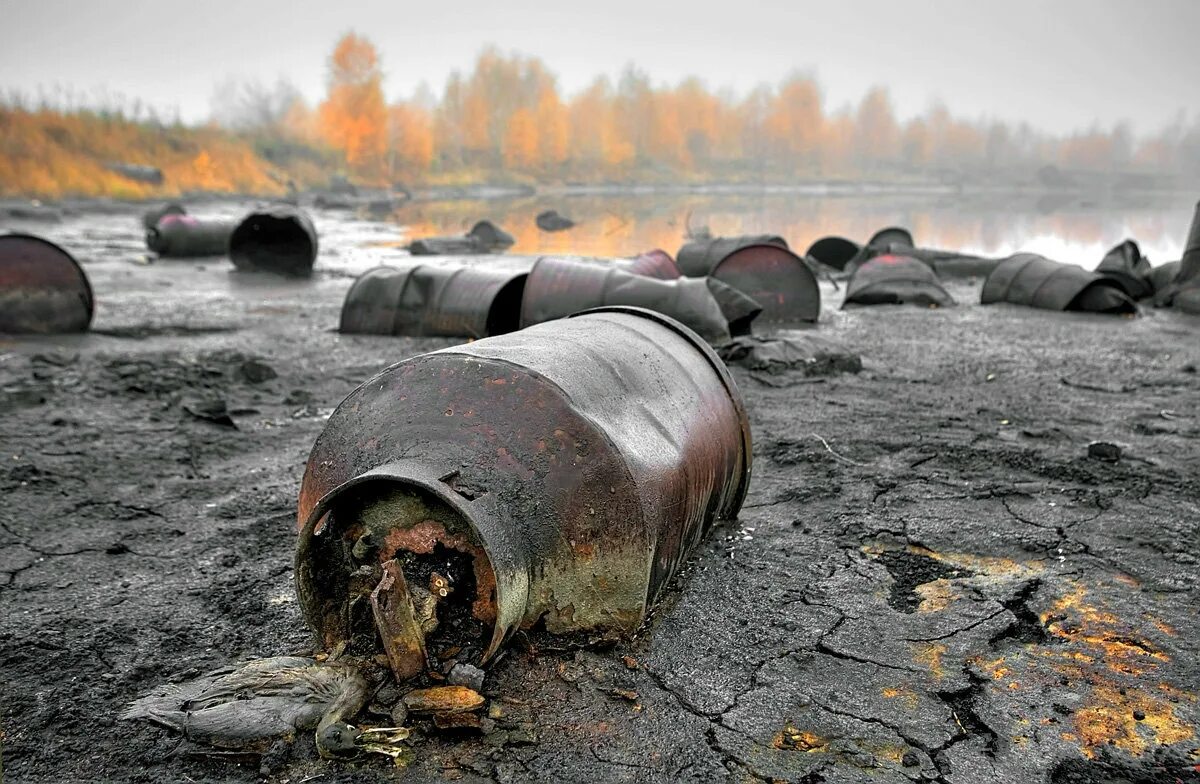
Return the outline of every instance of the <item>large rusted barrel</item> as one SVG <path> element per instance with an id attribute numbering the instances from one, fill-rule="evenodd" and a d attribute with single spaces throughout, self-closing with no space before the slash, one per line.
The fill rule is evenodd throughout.
<path id="1" fill-rule="evenodd" d="M 143 227 L 147 231 L 154 228 L 160 220 L 169 215 L 183 215 L 187 214 L 186 208 L 182 204 L 175 202 L 170 202 L 150 209 L 143 213 L 141 220 Z"/>
<path id="2" fill-rule="evenodd" d="M 1013 256 L 999 263 L 985 281 L 981 294 L 981 304 L 1003 302 L 1043 309 L 1125 314 L 1137 313 L 1137 306 L 1116 283 L 1075 265 L 1056 262 L 1036 254 L 1022 253 Z"/>
<path id="3" fill-rule="evenodd" d="M 857 266 L 848 283 L 843 308 L 854 305 L 903 304 L 944 307 L 954 305 L 954 301 L 930 267 L 914 258 L 889 253 L 875 257 Z"/>
<path id="4" fill-rule="evenodd" d="M 710 342 L 728 341 L 732 334 L 743 334 L 749 331 L 751 323 L 762 308 L 751 299 L 713 278 L 685 278 L 662 280 L 632 273 L 612 263 L 574 258 L 543 257 L 532 266 L 526 283 L 521 308 L 521 323 L 523 327 L 565 317 L 583 310 L 610 305 L 643 307 L 674 318 Z"/>
<path id="5" fill-rule="evenodd" d="M 682 274 L 674 259 L 667 252 L 660 249 L 654 249 L 642 253 L 635 257 L 624 259 L 617 259 L 613 262 L 629 271 L 641 275 L 666 280 L 681 278 Z"/>
<path id="6" fill-rule="evenodd" d="M 298 507 L 297 589 L 304 615 L 328 650 L 349 641 L 351 652 L 376 653 L 382 643 L 398 676 L 414 674 L 397 662 L 447 636 L 459 647 L 458 657 L 486 661 L 518 628 L 540 627 L 551 633 L 633 632 L 692 550 L 716 522 L 735 518 L 746 494 L 752 464 L 750 429 L 738 390 L 723 362 L 696 334 L 669 318 L 641 309 L 608 308 L 404 360 L 367 381 L 342 402 L 315 443 L 302 482 Z M 414 605 L 424 606 L 423 621 L 436 609 L 441 625 L 419 637 L 389 634 L 391 627 L 412 625 Z M 382 602 L 403 581 L 415 601 Z"/>
<path id="7" fill-rule="evenodd" d="M 236 227 L 229 239 L 229 252 L 231 261 L 240 270 L 270 272 L 292 276 L 310 276 L 318 251 L 318 237 L 315 227 L 306 213 L 291 205 L 277 205 L 250 213 Z"/>
<path id="8" fill-rule="evenodd" d="M 472 265 L 424 265 L 417 263 L 396 267 L 380 267 L 367 271 L 356 280 L 346 295 L 341 314 L 339 331 L 345 333 L 421 336 L 442 336 L 479 338 L 511 332 L 519 327 L 522 297 L 530 260 L 515 258 L 508 262 Z"/>
<path id="9" fill-rule="evenodd" d="M 94 311 L 93 293 L 87 277 L 80 265 L 69 253 L 54 243 L 32 235 L 14 233 L 0 236 L 0 333 L 15 334 L 45 334 L 83 332 L 89 327 Z"/>
<path id="10" fill-rule="evenodd" d="M 201 219 L 187 214 L 170 214 L 161 218 L 154 227 L 146 231 L 146 241 L 148 248 L 163 257 L 189 258 L 193 257 L 225 256 L 229 251 L 230 239 L 239 222 L 222 219 Z"/>
<path id="11" fill-rule="evenodd" d="M 816 322 L 820 311 L 820 291 L 815 275 L 805 262 L 789 250 L 782 238 L 770 236 L 757 237 L 717 238 L 689 243 L 681 248 L 676 260 L 683 274 L 690 277 L 711 276 L 746 294 L 763 307 L 759 321 L 779 323 Z"/>

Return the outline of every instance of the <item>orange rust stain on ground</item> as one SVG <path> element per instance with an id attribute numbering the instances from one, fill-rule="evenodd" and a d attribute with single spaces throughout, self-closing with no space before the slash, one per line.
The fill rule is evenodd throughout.
<path id="1" fill-rule="evenodd" d="M 1168 745 L 1194 738 L 1194 729 L 1176 716 L 1173 704 L 1149 693 L 1132 689 L 1122 689 L 1110 683 L 1100 683 L 1094 687 L 1087 705 L 1074 714 L 1074 725 L 1087 756 L 1093 757 L 1096 749 L 1106 745 L 1113 745 L 1134 755 L 1140 755 L 1153 745 Z M 1178 699 L 1185 697 L 1180 691 L 1171 695 Z"/>
<path id="2" fill-rule="evenodd" d="M 914 661 L 926 667 L 939 681 L 945 675 L 941 660 L 948 647 L 940 643 L 912 643 Z"/>
<path id="3" fill-rule="evenodd" d="M 916 692 L 905 685 L 900 687 L 886 687 L 881 690 L 882 697 L 889 699 L 894 699 L 902 701 L 907 708 L 914 711 L 917 709 L 919 697 Z"/>
<path id="4" fill-rule="evenodd" d="M 938 612 L 946 609 L 952 604 L 963 598 L 962 594 L 950 580 L 941 578 L 936 580 L 916 586 L 914 590 L 921 600 L 917 608 L 917 613 L 925 613 Z"/>
<path id="5" fill-rule="evenodd" d="M 782 730 L 775 735 L 771 744 L 775 749 L 794 751 L 800 751 L 808 753 L 820 753 L 828 750 L 828 742 L 812 732 L 799 730 L 789 721 Z"/>

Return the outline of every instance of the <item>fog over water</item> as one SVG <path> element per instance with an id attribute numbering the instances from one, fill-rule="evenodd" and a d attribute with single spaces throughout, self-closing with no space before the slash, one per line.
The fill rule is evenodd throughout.
<path id="1" fill-rule="evenodd" d="M 1004 2 L 849 0 L 842 2 L 749 1 L 736 4 L 672 0 L 545 3 L 468 0 L 452 3 L 344 2 L 214 0 L 187 6 L 168 6 L 147 0 L 0 0 L 0 88 L 34 92 L 68 88 L 85 97 L 122 94 L 193 122 L 207 119 L 215 85 L 230 76 L 270 82 L 282 76 L 296 83 L 310 101 L 324 93 L 327 55 L 338 36 L 352 28 L 372 38 L 382 54 L 389 98 L 409 95 L 423 83 L 438 94 L 451 70 L 468 70 L 480 48 L 489 44 L 539 57 L 559 76 L 565 93 L 575 93 L 599 73 L 614 75 L 631 62 L 657 82 L 673 83 L 692 73 L 713 87 L 745 91 L 799 69 L 817 74 L 831 108 L 858 101 L 870 85 L 888 86 L 901 119 L 924 111 L 935 98 L 944 101 L 957 116 L 1027 122 L 1055 134 L 1129 119 L 1138 133 L 1153 131 L 1194 110 L 1200 66 L 1192 41 L 1200 25 L 1200 4 L 1191 0 L 1149 0 L 1135 4 L 1086 0 L 1008 0 Z"/>

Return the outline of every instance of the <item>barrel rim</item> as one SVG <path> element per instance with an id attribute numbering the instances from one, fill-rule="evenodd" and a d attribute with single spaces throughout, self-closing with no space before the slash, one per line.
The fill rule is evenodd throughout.
<path id="1" fill-rule="evenodd" d="M 58 252 L 70 262 L 78 273 L 83 287 L 87 313 L 87 322 L 84 329 L 90 324 L 93 318 L 95 301 L 94 292 L 89 279 L 80 262 L 66 249 L 54 242 L 40 236 L 23 232 L 7 232 L 0 235 L 0 242 L 7 238 L 33 240 L 46 246 Z"/>

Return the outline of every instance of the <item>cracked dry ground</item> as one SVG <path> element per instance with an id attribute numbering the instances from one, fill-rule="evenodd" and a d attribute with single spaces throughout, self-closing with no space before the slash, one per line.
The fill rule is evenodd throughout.
<path id="1" fill-rule="evenodd" d="M 1162 312 L 1133 321 L 972 306 L 935 312 L 887 307 L 844 314 L 826 307 L 821 330 L 862 354 L 867 368 L 858 375 L 761 377 L 736 369 L 754 426 L 756 473 L 740 522 L 714 532 L 639 638 L 606 651 L 555 650 L 547 641 L 519 641 L 488 677 L 487 696 L 513 723 L 484 739 L 418 736 L 414 764 L 398 772 L 381 759 L 346 765 L 319 761 L 306 734 L 257 758 L 209 756 L 154 727 L 115 721 L 121 707 L 153 686 L 250 657 L 312 650 L 292 595 L 293 510 L 303 463 L 328 411 L 361 380 L 390 362 L 452 341 L 338 337 L 330 332 L 347 279 L 237 294 L 225 302 L 159 305 L 147 296 L 104 334 L 73 341 L 9 342 L 2 347 L 0 562 L 0 655 L 4 772 L 10 781 L 389 781 L 393 780 L 935 782 L 1196 781 L 1198 530 L 1200 518 L 1200 384 L 1197 321 Z M 189 414 L 217 397 L 226 403 L 237 430 Z M 1121 462 L 1103 463 L 1085 455 L 1093 438 L 1124 444 Z"/>

